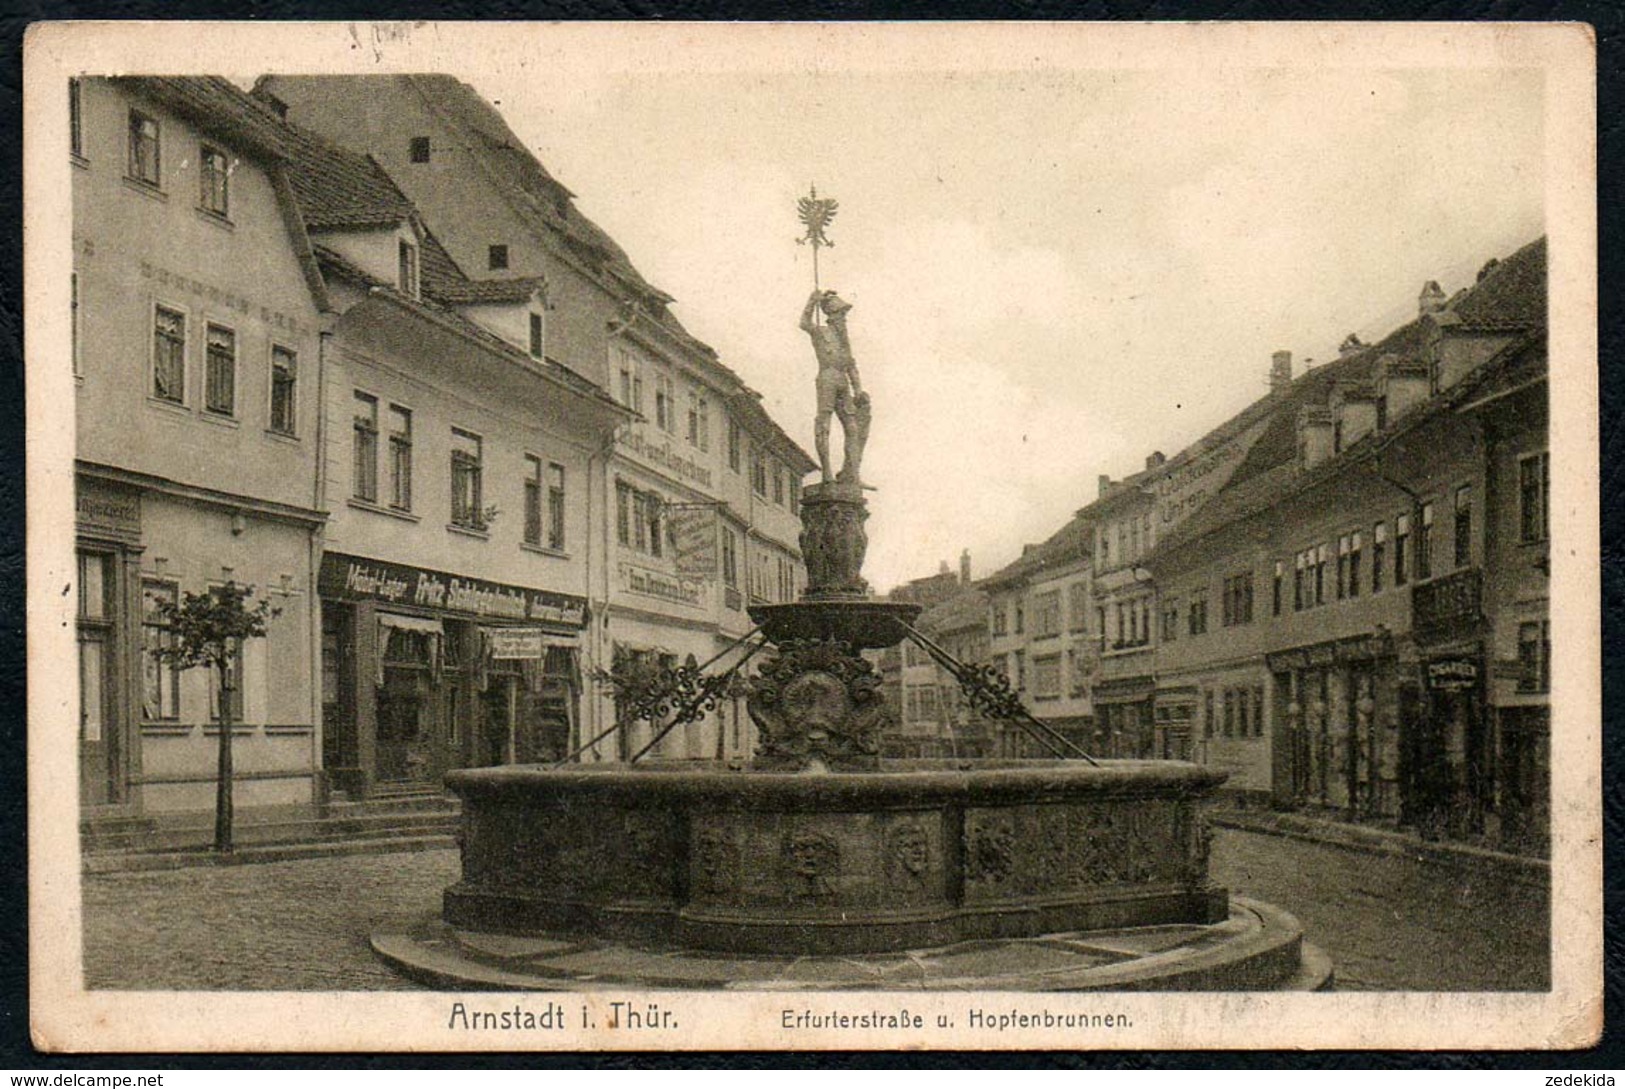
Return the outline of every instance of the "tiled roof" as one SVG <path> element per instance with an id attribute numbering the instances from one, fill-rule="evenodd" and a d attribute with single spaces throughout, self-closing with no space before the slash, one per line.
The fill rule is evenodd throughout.
<path id="1" fill-rule="evenodd" d="M 112 82 L 155 100 L 185 117 L 204 131 L 211 132 L 249 152 L 276 159 L 286 158 L 290 152 L 283 123 L 265 106 L 231 82 L 219 76 L 192 76 L 178 77 L 127 76 L 114 78 Z"/>
<path id="2" fill-rule="evenodd" d="M 988 597 L 984 591 L 971 587 L 925 610 L 915 626 L 928 633 L 946 634 L 987 623 Z"/>
<path id="3" fill-rule="evenodd" d="M 1296 463 L 1296 427 L 1299 408 L 1323 406 L 1335 386 L 1367 383 L 1374 378 L 1381 360 L 1390 355 L 1406 363 L 1420 362 L 1427 335 L 1424 318 L 1403 325 L 1372 346 L 1301 375 L 1278 401 L 1271 423 L 1222 490 L 1196 512 L 1160 538 L 1154 556 L 1165 555 L 1224 526 L 1268 508 L 1289 493 L 1307 488 L 1341 471 L 1398 433 L 1405 433 L 1459 404 L 1488 377 L 1507 367 L 1506 359 L 1524 354 L 1525 341 L 1504 350 L 1446 396 L 1400 418 L 1394 431 L 1369 434 L 1335 457 L 1305 473 Z M 1461 326 L 1539 332 L 1544 329 L 1546 296 L 1546 241 L 1543 237 L 1493 265 L 1474 286 L 1456 295 L 1445 313 L 1456 315 Z"/>
<path id="4" fill-rule="evenodd" d="M 514 304 L 526 302 L 544 285 L 541 277 L 516 277 L 481 280 L 472 280 L 466 276 L 432 231 L 426 231 L 420 257 L 421 286 L 424 293 L 439 301 L 453 305 L 488 304 Z"/>
<path id="5" fill-rule="evenodd" d="M 313 231 L 388 229 L 412 217 L 414 207 L 372 157 L 331 143 L 312 132 L 284 122 L 292 151 L 289 173 L 292 186 L 307 228 Z"/>
<path id="6" fill-rule="evenodd" d="M 428 299 L 415 299 L 400 292 L 392 285 L 368 273 L 328 247 L 318 245 L 314 247 L 317 260 L 324 270 L 351 280 L 409 310 L 420 313 L 442 324 L 449 325 L 497 353 L 528 368 L 540 368 L 545 374 L 583 396 L 624 409 L 600 386 L 553 359 L 537 361 L 513 345 L 452 309 Z"/>
<path id="7" fill-rule="evenodd" d="M 1075 516 L 1042 543 L 1026 547 L 1021 557 L 978 582 L 981 587 L 996 588 L 1017 582 L 1050 566 L 1073 561 L 1091 555 L 1093 542 L 1093 531 L 1089 522 L 1082 518 Z"/>

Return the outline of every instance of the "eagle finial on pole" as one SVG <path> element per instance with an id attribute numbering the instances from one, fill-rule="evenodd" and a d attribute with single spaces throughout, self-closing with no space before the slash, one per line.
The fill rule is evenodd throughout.
<path id="1" fill-rule="evenodd" d="M 838 209 L 838 202 L 833 198 L 818 198 L 816 186 L 812 185 L 808 196 L 798 199 L 798 218 L 805 228 L 805 234 L 796 240 L 798 244 L 810 244 L 813 248 L 813 266 L 815 290 L 819 287 L 819 271 L 818 252 L 821 247 L 829 247 L 833 245 L 825 233 Z"/>

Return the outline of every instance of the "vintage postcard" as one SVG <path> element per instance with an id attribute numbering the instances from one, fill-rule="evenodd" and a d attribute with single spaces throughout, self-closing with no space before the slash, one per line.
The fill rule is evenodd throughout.
<path id="1" fill-rule="evenodd" d="M 26 43 L 31 1030 L 43 1051 L 677 1049 L 1577 1048 L 1599 1038 L 1602 1014 L 1594 40 L 1587 26 L 1523 24 L 201 24 L 40 23 Z"/>

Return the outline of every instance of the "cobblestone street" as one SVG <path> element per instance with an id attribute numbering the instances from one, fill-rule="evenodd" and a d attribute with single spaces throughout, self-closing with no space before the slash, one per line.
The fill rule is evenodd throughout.
<path id="1" fill-rule="evenodd" d="M 455 851 L 420 852 L 85 877 L 86 981 L 91 988 L 291 990 L 371 990 L 412 988 L 377 961 L 366 941 L 380 923 L 412 921 L 437 910 L 442 889 L 458 875 Z M 1505 990 L 1548 986 L 1547 898 L 1543 892 L 1510 883 L 1492 882 L 1402 859 L 1232 830 L 1217 830 L 1212 857 L 1212 876 L 1235 892 L 1269 901 L 1297 915 L 1310 940 L 1332 955 L 1339 989 Z"/>

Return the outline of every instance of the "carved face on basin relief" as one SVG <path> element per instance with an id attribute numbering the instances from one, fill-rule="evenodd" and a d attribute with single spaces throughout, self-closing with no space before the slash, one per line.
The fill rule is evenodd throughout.
<path id="1" fill-rule="evenodd" d="M 812 671 L 799 675 L 785 686 L 781 699 L 785 722 L 792 734 L 804 738 L 815 748 L 839 730 L 849 714 L 852 706 L 846 685 L 832 674 L 821 671 Z"/>

